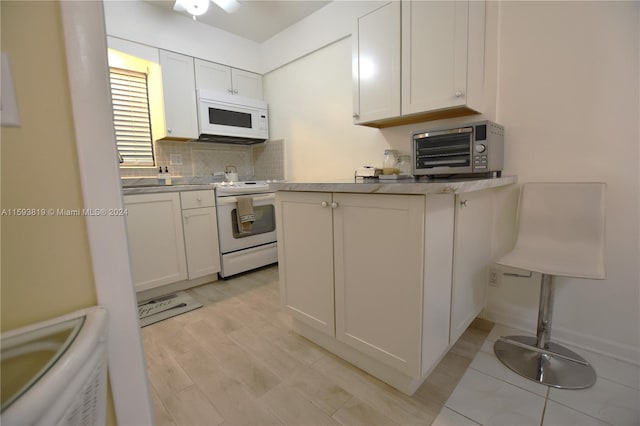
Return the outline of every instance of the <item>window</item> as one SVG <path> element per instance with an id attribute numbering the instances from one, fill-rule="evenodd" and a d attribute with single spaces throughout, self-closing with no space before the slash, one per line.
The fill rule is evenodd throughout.
<path id="1" fill-rule="evenodd" d="M 152 138 L 148 94 L 147 77 L 145 73 L 114 68 L 110 68 L 110 79 L 117 149 L 123 160 L 122 165 L 149 166 L 154 166 L 153 142 Z"/>

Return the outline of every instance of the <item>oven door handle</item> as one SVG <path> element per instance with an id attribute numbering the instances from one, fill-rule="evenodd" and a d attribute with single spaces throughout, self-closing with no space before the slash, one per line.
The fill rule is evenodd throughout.
<path id="1" fill-rule="evenodd" d="M 217 204 L 220 205 L 225 205 L 234 204 L 238 202 L 238 198 L 236 197 L 218 197 L 217 200 Z M 267 201 L 271 200 L 275 200 L 275 194 L 273 193 L 267 194 L 269 195 L 253 196 L 252 198 L 254 202 Z"/>

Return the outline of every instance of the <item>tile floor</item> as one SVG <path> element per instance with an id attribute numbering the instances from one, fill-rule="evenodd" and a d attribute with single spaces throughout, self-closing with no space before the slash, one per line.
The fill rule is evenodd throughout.
<path id="1" fill-rule="evenodd" d="M 412 397 L 406 396 L 292 332 L 290 317 L 280 311 L 277 267 L 270 267 L 251 273 L 188 290 L 204 307 L 143 328 L 142 332 L 155 417 L 157 425 L 290 425 L 294 426 L 337 425 L 433 425 L 440 426 L 485 425 L 544 425 L 548 426 L 587 425 L 640 425 L 640 368 L 574 348 L 593 364 L 598 374 L 598 381 L 592 389 L 577 391 L 551 389 L 520 377 L 503 366 L 493 355 L 492 343 L 501 335 L 525 334 L 496 325 L 492 330 L 480 321 L 466 331 Z"/>
<path id="2" fill-rule="evenodd" d="M 577 348 L 570 348 L 592 363 L 598 375 L 596 384 L 591 388 L 583 390 L 565 390 L 547 387 L 521 377 L 502 365 L 493 352 L 493 344 L 500 336 L 529 334 L 518 330 L 496 325 L 491 331 L 481 349 L 476 355 L 433 424 L 435 426 L 484 425 L 541 425 L 545 426 L 592 425 L 640 425 L 640 368 L 636 366 Z"/>

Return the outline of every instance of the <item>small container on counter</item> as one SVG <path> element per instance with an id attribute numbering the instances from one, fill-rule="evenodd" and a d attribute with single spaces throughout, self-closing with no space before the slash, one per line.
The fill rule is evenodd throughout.
<path id="1" fill-rule="evenodd" d="M 400 155 L 398 158 L 398 164 L 399 174 L 402 175 L 409 177 L 411 176 L 411 156 L 409 155 Z"/>
<path id="2" fill-rule="evenodd" d="M 163 167 L 159 167 L 158 174 L 158 184 L 163 185 L 166 183 L 165 176 L 163 173 L 162 168 Z"/>
<path id="3" fill-rule="evenodd" d="M 398 151 L 393 149 L 388 149 L 384 151 L 383 171 L 383 175 L 399 174 L 398 163 Z"/>

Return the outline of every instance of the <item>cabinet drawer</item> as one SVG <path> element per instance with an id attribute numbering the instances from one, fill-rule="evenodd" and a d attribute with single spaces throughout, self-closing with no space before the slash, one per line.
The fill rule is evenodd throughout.
<path id="1" fill-rule="evenodd" d="M 180 194 L 182 209 L 186 209 L 206 207 L 211 207 L 215 206 L 214 190 L 201 190 L 199 191 L 193 191 L 181 192 Z"/>

